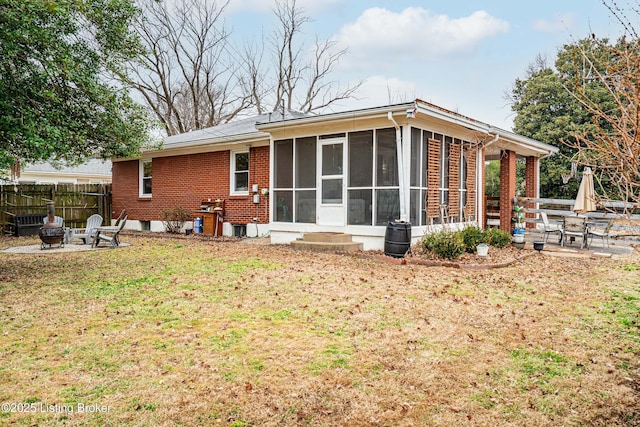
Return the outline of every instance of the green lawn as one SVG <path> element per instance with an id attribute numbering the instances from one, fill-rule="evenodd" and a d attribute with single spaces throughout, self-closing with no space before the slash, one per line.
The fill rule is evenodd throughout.
<path id="1" fill-rule="evenodd" d="M 376 425 L 609 426 L 640 425 L 640 318 L 640 252 L 617 260 L 590 260 L 536 255 L 505 269 L 476 271 L 380 263 L 369 258 L 294 252 L 287 247 L 228 242 L 122 236 L 132 246 L 111 250 L 63 254 L 0 255 L 0 425 L 120 426 L 205 425 L 238 426 L 292 425 L 349 426 Z M 36 242 L 32 239 L 1 238 L 0 248 Z"/>

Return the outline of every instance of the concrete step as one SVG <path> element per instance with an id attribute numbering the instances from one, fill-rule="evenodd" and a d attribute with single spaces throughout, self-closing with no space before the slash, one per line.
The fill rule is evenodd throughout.
<path id="1" fill-rule="evenodd" d="M 304 250 L 314 252 L 355 252 L 363 250 L 363 244 L 356 242 L 324 242 L 300 240 L 291 241 L 291 248 L 298 250 Z"/>
<path id="2" fill-rule="evenodd" d="M 303 241 L 306 242 L 331 243 L 348 243 L 352 242 L 352 237 L 350 234 L 330 232 L 314 232 L 310 233 L 303 233 Z"/>

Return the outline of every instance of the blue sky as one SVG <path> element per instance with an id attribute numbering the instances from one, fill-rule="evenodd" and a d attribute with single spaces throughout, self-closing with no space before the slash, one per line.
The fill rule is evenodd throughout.
<path id="1" fill-rule="evenodd" d="M 305 34 L 311 44 L 316 37 L 333 38 L 339 46 L 348 48 L 349 52 L 336 69 L 335 79 L 344 84 L 361 80 L 365 82 L 358 94 L 359 100 L 341 103 L 334 111 L 367 107 L 419 98 L 504 129 L 511 129 L 513 116 L 504 95 L 518 77 L 524 77 L 526 68 L 540 54 L 553 63 L 557 50 L 565 44 L 593 33 L 603 37 L 618 38 L 621 29 L 600 0 L 546 0 L 530 1 L 496 0 L 477 1 L 465 0 L 433 1 L 373 0 L 298 0 L 313 20 L 306 28 Z M 274 0 L 230 0 L 226 20 L 238 40 L 260 40 L 273 29 L 274 21 L 271 9 Z"/>

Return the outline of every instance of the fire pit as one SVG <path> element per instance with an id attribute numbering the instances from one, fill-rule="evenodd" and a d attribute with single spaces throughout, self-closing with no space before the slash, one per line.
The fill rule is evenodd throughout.
<path id="1" fill-rule="evenodd" d="M 64 246 L 64 237 L 65 231 L 64 227 L 55 222 L 54 207 L 53 201 L 47 201 L 47 213 L 48 211 L 47 222 L 39 229 L 39 236 L 42 242 L 41 245 L 41 251 L 47 247 L 50 248 L 54 244 L 58 244 L 60 248 Z"/>

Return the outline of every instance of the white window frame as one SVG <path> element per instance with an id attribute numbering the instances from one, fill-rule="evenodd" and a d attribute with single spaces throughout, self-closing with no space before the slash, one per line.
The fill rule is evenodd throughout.
<path id="1" fill-rule="evenodd" d="M 230 162 L 230 195 L 249 195 L 250 181 L 250 155 L 249 150 L 237 150 L 231 151 Z M 247 190 L 237 191 L 236 188 L 236 173 L 240 172 L 245 173 L 245 171 L 236 171 L 236 156 L 239 154 L 247 154 L 248 158 L 247 171 L 246 169 L 247 179 Z"/>
<path id="2" fill-rule="evenodd" d="M 345 165 L 346 159 L 346 137 L 320 139 L 317 143 L 317 154 L 316 160 L 317 164 L 316 168 L 318 177 L 318 181 L 316 197 L 318 206 L 343 206 L 346 202 L 346 196 L 347 198 L 345 182 L 346 169 Z M 329 145 L 342 145 L 342 172 L 338 174 L 323 175 L 322 171 L 323 153 L 323 147 Z M 341 180 L 341 197 L 342 198 L 328 201 L 323 201 L 322 194 L 323 185 L 324 181 L 331 181 L 333 180 Z"/>
<path id="3" fill-rule="evenodd" d="M 439 205 L 449 205 L 449 197 L 450 177 L 449 172 L 451 152 L 451 146 L 454 142 L 454 138 L 444 134 L 442 134 L 442 139 L 440 153 L 440 174 Z M 450 140 L 448 145 L 449 149 L 447 152 L 447 138 L 451 139 Z"/>
<path id="4" fill-rule="evenodd" d="M 152 164 L 152 159 L 140 159 L 139 162 L 139 198 L 151 198 L 153 193 L 144 193 L 144 180 L 147 179 L 144 175 L 144 166 L 147 162 Z M 152 180 L 153 171 L 151 176 L 147 178 Z M 153 190 L 153 183 L 152 185 L 152 192 Z"/>

